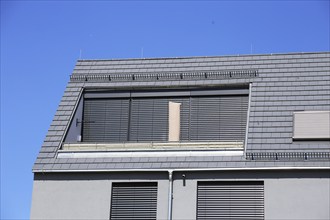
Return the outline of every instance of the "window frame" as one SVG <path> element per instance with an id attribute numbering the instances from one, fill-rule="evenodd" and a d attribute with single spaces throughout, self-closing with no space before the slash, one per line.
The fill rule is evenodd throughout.
<path id="1" fill-rule="evenodd" d="M 244 142 L 247 130 L 246 127 L 249 108 L 248 106 L 249 96 L 249 89 L 248 85 L 241 86 L 237 86 L 225 87 L 207 87 L 189 88 L 151 89 L 141 89 L 129 90 L 107 89 L 85 89 L 83 93 L 83 101 L 93 99 L 129 99 L 129 105 L 128 134 L 127 140 L 124 140 L 124 142 L 140 142 L 138 141 L 132 141 L 131 136 L 131 130 L 132 126 L 131 121 L 131 115 L 134 110 L 132 110 L 132 102 L 136 99 L 144 99 L 153 98 L 157 99 L 168 98 L 189 98 L 189 105 L 192 105 L 191 100 L 196 97 L 212 97 L 216 96 L 220 97 L 231 96 L 238 96 L 247 98 L 246 109 L 246 118 L 244 124 L 241 128 L 244 130 L 241 138 L 236 140 Z M 84 126 L 82 126 L 81 130 L 81 134 L 83 143 L 88 143 L 88 141 L 85 141 Z M 192 140 L 189 132 L 189 138 L 184 140 L 180 140 L 180 142 L 198 142 L 198 140 Z M 191 119 L 189 119 L 188 129 L 191 133 Z M 85 113 L 83 113 L 81 121 L 84 122 L 85 118 Z M 160 141 L 154 140 L 148 140 L 145 142 L 158 142 Z M 189 115 L 191 114 L 191 108 L 190 106 Z M 220 139 L 215 141 L 221 141 L 221 137 Z M 166 139 L 165 142 L 169 142 Z M 209 141 L 214 142 L 214 140 Z M 205 142 L 206 140 L 202 140 Z M 244 112 L 245 115 L 245 109 Z"/>

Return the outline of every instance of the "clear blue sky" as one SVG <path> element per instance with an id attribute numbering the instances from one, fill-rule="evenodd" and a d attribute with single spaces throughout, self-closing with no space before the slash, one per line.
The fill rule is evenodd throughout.
<path id="1" fill-rule="evenodd" d="M 1 1 L 1 219 L 29 219 L 33 180 L 32 167 L 75 64 L 80 55 L 84 59 L 140 58 L 143 50 L 143 57 L 167 57 L 250 54 L 323 51 L 329 51 L 329 1 L 214 1 L 148 2 L 64 1 Z"/>

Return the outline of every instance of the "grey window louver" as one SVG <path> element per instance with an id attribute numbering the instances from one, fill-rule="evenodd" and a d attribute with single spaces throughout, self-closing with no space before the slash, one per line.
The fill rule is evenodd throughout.
<path id="1" fill-rule="evenodd" d="M 213 96 L 209 97 L 192 97 L 191 112 L 190 140 L 198 141 L 203 140 L 240 141 L 244 140 L 246 123 L 247 118 L 248 96 Z"/>
<path id="2" fill-rule="evenodd" d="M 244 89 L 238 90 L 196 90 L 178 91 L 177 95 L 175 91 L 139 92 L 133 91 L 129 92 L 101 93 L 86 93 L 84 102 L 83 137 L 83 142 L 124 142 L 128 141 L 137 142 L 168 142 L 168 106 L 170 101 L 181 104 L 180 111 L 180 141 L 243 141 L 245 136 L 248 102 L 248 95 Z"/>
<path id="3" fill-rule="evenodd" d="M 128 183 L 112 183 L 112 196 L 111 201 L 110 220 L 131 220 L 140 219 L 151 220 L 156 219 L 157 213 L 157 183 L 135 183 L 132 182 Z"/>
<path id="4" fill-rule="evenodd" d="M 127 141 L 128 124 L 129 106 L 129 99 L 85 99 L 84 104 L 83 136 L 83 141 L 88 142 L 122 142 Z"/>
<path id="5" fill-rule="evenodd" d="M 256 220 L 260 219 L 264 219 L 264 185 L 262 181 L 225 181 L 221 182 L 198 182 L 197 209 L 197 220 L 222 219 L 230 220 L 247 219 L 252 219 Z"/>
<path id="6" fill-rule="evenodd" d="M 181 103 L 181 140 L 188 140 L 189 118 L 189 98 L 141 98 L 137 99 L 132 99 L 131 117 L 130 136 L 130 140 L 139 142 L 148 141 L 157 141 L 166 142 L 168 139 L 168 105 L 169 101 L 177 102 Z"/>

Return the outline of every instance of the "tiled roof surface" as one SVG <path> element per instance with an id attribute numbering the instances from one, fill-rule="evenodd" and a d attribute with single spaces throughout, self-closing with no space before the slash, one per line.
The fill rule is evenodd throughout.
<path id="1" fill-rule="evenodd" d="M 293 112 L 304 110 L 309 111 L 330 110 L 330 52 L 320 52 L 318 53 L 303 53 L 233 56 L 205 57 L 135 59 L 105 60 L 79 60 L 76 65 L 40 151 L 33 168 L 34 172 L 82 170 L 148 169 L 203 168 L 277 167 L 330 167 L 330 158 L 312 159 L 305 158 L 278 160 L 254 160 L 241 157 L 190 157 L 128 158 L 89 158 L 69 159 L 57 158 L 57 153 L 64 138 L 80 94 L 83 88 L 94 87 L 115 87 L 119 88 L 136 87 L 184 86 L 207 85 L 227 85 L 252 83 L 252 87 L 247 149 L 247 153 L 288 152 L 319 152 L 330 153 L 330 141 L 312 142 L 298 142 L 292 140 Z M 179 80 L 134 80 L 134 79 L 111 81 L 111 77 L 117 74 L 126 74 L 130 77 L 136 74 L 176 74 L 187 73 L 206 74 L 223 73 L 242 70 L 247 71 L 257 71 L 257 76 L 251 77 L 236 77 L 202 78 L 190 80 L 183 78 Z"/>

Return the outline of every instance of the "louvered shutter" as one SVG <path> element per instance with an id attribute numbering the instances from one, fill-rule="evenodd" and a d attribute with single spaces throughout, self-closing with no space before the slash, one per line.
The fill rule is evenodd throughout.
<path id="1" fill-rule="evenodd" d="M 189 118 L 189 98 L 161 98 L 136 98 L 132 99 L 131 115 L 130 128 L 130 141 L 135 141 L 139 142 L 148 141 L 159 141 L 164 142 L 168 141 L 168 106 L 170 101 L 181 103 L 181 131 L 181 140 L 188 140 Z"/>
<path id="2" fill-rule="evenodd" d="M 220 117 L 219 115 L 220 121 L 220 140 L 239 141 L 243 141 L 245 137 L 246 124 L 247 116 L 248 100 L 248 96 L 224 96 L 220 98 Z"/>
<path id="3" fill-rule="evenodd" d="M 112 183 L 112 194 L 110 216 L 110 220 L 129 220 L 142 219 L 147 220 L 156 219 L 157 213 L 157 183 Z"/>
<path id="4" fill-rule="evenodd" d="M 129 106 L 129 99 L 85 99 L 84 104 L 83 132 L 83 141 L 88 142 L 122 142 L 127 141 L 128 124 Z"/>
<path id="5" fill-rule="evenodd" d="M 248 100 L 248 96 L 211 96 L 207 97 L 203 96 L 204 97 L 192 97 L 191 106 L 190 136 L 190 140 L 195 141 L 244 141 L 247 114 Z"/>
<path id="6" fill-rule="evenodd" d="M 260 219 L 264 219 L 264 184 L 260 181 L 225 181 L 221 182 L 198 182 L 197 209 L 197 220 L 220 219 L 224 219 L 228 220 L 233 219 L 252 219 L 256 220 Z"/>
<path id="7" fill-rule="evenodd" d="M 243 141 L 245 136 L 246 121 L 248 104 L 248 95 L 244 89 L 233 89 L 231 90 L 213 90 L 171 91 L 161 91 L 153 92 L 149 91 L 119 92 L 104 93 L 96 92 L 86 93 L 84 103 L 83 126 L 83 142 L 124 142 L 128 141 L 135 142 L 168 142 L 168 106 L 170 101 L 178 103 L 181 103 L 180 116 L 180 141 Z"/>

